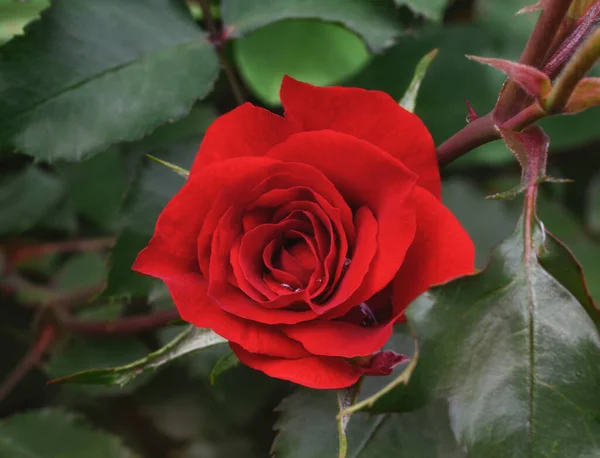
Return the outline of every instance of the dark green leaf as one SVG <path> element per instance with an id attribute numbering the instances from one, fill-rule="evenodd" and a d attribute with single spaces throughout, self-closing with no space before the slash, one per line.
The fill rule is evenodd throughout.
<path id="1" fill-rule="evenodd" d="M 394 0 L 396 5 L 401 6 L 407 6 L 414 12 L 434 21 L 441 21 L 443 17 L 443 14 L 450 0 Z"/>
<path id="2" fill-rule="evenodd" d="M 393 414 L 370 416 L 359 414 L 353 415 L 347 427 L 348 447 L 348 457 L 357 458 L 459 458 L 466 457 L 456 444 L 451 431 L 446 407 L 444 403 L 437 403 L 424 409 L 408 414 Z M 280 416 L 276 426 L 278 434 L 272 449 L 275 458 L 326 458 L 338 456 L 337 430 L 336 417 L 338 408 L 335 391 L 300 389 L 294 394 L 285 399 L 278 408 Z"/>
<path id="3" fill-rule="evenodd" d="M 240 37 L 268 24 L 284 19 L 319 19 L 324 21 L 340 23 L 349 29 L 361 36 L 370 49 L 377 52 L 392 45 L 400 30 L 399 24 L 395 19 L 395 13 L 392 3 L 386 0 L 263 0 L 259 2 L 243 0 L 222 0 L 222 17 L 231 37 Z"/>
<path id="4" fill-rule="evenodd" d="M 600 313 L 597 308 L 586 284 L 583 269 L 571 251 L 558 239 L 548 232 L 546 232 L 547 239 L 539 254 L 539 261 L 543 268 L 562 284 L 566 289 L 572 293 L 588 312 L 589 315 L 600 329 Z"/>
<path id="5" fill-rule="evenodd" d="M 210 375 L 210 383 L 214 385 L 217 378 L 223 373 L 237 366 L 240 362 L 236 355 L 231 351 L 218 360 L 213 369 Z"/>
<path id="6" fill-rule="evenodd" d="M 371 410 L 375 412 L 408 410 L 438 397 L 447 399 L 454 432 L 460 444 L 465 447 L 470 457 L 543 456 L 598 456 L 600 452 L 596 439 L 600 434 L 599 414 L 600 392 L 596 389 L 600 381 L 600 337 L 596 326 L 586 310 L 577 300 L 577 283 L 548 265 L 548 251 L 558 248 L 536 224 L 530 239 L 531 250 L 525 251 L 526 233 L 520 223 L 517 233 L 496 249 L 487 268 L 479 274 L 462 278 L 443 286 L 434 288 L 409 307 L 406 315 L 420 343 L 420 358 L 408 386 L 399 386 L 384 396 L 375 399 Z M 540 254 L 544 260 L 542 264 L 537 260 Z M 564 254 L 559 254 L 560 259 L 564 262 Z"/>
<path id="7" fill-rule="evenodd" d="M 183 117 L 190 109 L 194 101 L 205 96 L 211 89 L 219 71 L 218 57 L 206 36 L 194 21 L 184 3 L 177 0 L 105 0 L 101 2 L 82 2 L 75 0 L 64 0 L 56 3 L 42 14 L 42 19 L 29 27 L 25 36 L 15 38 L 0 50 L 0 78 L 3 83 L 0 89 L 0 143 L 12 145 L 18 150 L 43 160 L 69 159 L 77 160 L 103 150 L 113 143 L 139 138 L 167 121 Z"/>
<path id="8" fill-rule="evenodd" d="M 152 236 L 140 234 L 131 230 L 125 229 L 118 236 L 109 259 L 109 265 L 107 285 L 106 289 L 102 293 L 102 297 L 141 297 L 148 294 L 154 282 L 152 278 L 147 276 L 141 275 L 132 270 L 132 266 L 139 252 L 146 247 Z"/>
<path id="9" fill-rule="evenodd" d="M 76 383 L 83 384 L 124 385 L 131 381 L 144 372 L 161 366 L 175 359 L 192 352 L 220 343 L 227 341 L 210 330 L 197 328 L 191 326 L 165 346 L 141 359 L 126 365 L 105 369 L 90 370 L 57 379 L 52 383 Z"/>
<path id="10" fill-rule="evenodd" d="M 106 275 L 106 266 L 102 256 L 95 252 L 84 252 L 76 254 L 69 258 L 57 273 L 55 278 L 56 288 L 61 291 L 70 291 L 93 286 L 102 282 Z"/>
<path id="11" fill-rule="evenodd" d="M 143 357 L 149 351 L 141 342 L 133 338 L 120 337 L 114 338 L 92 338 L 72 337 L 54 349 L 50 360 L 46 367 L 46 372 L 51 379 L 57 379 L 101 367 L 109 367 L 118 366 Z M 116 396 L 131 393 L 150 379 L 142 376 L 127 386 L 106 386 L 74 385 L 65 386 L 64 388 L 89 395 L 109 395 Z"/>
<path id="12" fill-rule="evenodd" d="M 96 430 L 89 426 L 80 416 L 59 410 L 43 410 L 29 412 L 12 416 L 0 424 L 0 458 L 134 458 L 133 454 L 125 448 L 118 438 L 104 432 Z"/>
<path id="13" fill-rule="evenodd" d="M 22 232 L 32 228 L 59 200 L 63 193 L 64 189 L 60 181 L 54 176 L 32 165 L 17 175 L 3 180 L 0 184 L 0 235 L 4 235 L 9 233 Z"/>
<path id="14" fill-rule="evenodd" d="M 600 283 L 594 279 L 600 278 L 600 245 L 597 241 L 592 239 L 584 230 L 581 224 L 566 207 L 555 201 L 553 201 L 542 195 L 539 204 L 539 213 L 548 229 L 557 237 L 568 246 L 584 269 L 587 278 L 590 280 L 588 284 L 590 291 L 596 302 L 600 301 Z"/>
<path id="15" fill-rule="evenodd" d="M 57 164 L 57 168 L 66 185 L 67 191 L 67 198 L 79 214 L 83 215 L 88 221 L 101 228 L 107 230 L 114 229 L 118 213 L 124 196 L 126 185 L 126 176 L 117 147 L 108 150 L 81 163 L 65 163 Z"/>
<path id="16" fill-rule="evenodd" d="M 262 101 L 271 105 L 279 103 L 279 93 L 282 77 L 288 75 L 305 82 L 322 86 L 331 85 L 351 76 L 367 63 L 369 55 L 361 39 L 339 25 L 309 20 L 287 20 L 272 24 L 260 29 L 248 36 L 234 41 L 234 57 L 239 70 L 249 86 Z"/>

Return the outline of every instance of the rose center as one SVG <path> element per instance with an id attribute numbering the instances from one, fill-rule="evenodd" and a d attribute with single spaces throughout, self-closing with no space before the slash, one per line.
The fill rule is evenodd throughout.
<path id="1" fill-rule="evenodd" d="M 273 264 L 276 268 L 293 276 L 298 282 L 301 288 L 306 288 L 317 266 L 317 260 L 312 249 L 303 237 L 290 236 L 292 237 L 285 237 L 279 251 L 274 254 Z"/>

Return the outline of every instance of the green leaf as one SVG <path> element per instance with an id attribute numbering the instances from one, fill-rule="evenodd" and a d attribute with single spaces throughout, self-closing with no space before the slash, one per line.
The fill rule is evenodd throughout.
<path id="1" fill-rule="evenodd" d="M 26 35 L 14 39 L 0 49 L 0 139 L 0 143 L 7 144 L 38 159 L 50 161 L 58 159 L 78 160 L 104 150 L 110 145 L 118 142 L 137 139 L 167 121 L 183 117 L 190 109 L 194 101 L 205 96 L 212 88 L 219 71 L 218 58 L 205 33 L 197 26 L 183 2 L 176 0 L 131 0 L 125 4 L 119 0 L 106 0 L 99 3 L 65 0 L 54 4 L 42 14 L 42 19 L 28 27 Z"/>
<path id="2" fill-rule="evenodd" d="M 58 345 L 53 351 L 50 359 L 46 367 L 46 372 L 51 379 L 57 379 L 101 367 L 118 366 L 143 357 L 149 350 L 137 339 L 124 337 L 94 338 L 73 337 Z M 104 396 L 111 395 L 111 396 L 128 394 L 136 390 L 142 385 L 149 381 L 149 377 L 140 376 L 132 383 L 126 386 L 70 385 L 65 385 L 64 388 L 74 392 L 95 396 L 100 395 Z M 114 308 L 120 309 L 121 305 Z"/>
<path id="3" fill-rule="evenodd" d="M 0 423 L 0 457 L 5 458 L 132 458 L 135 456 L 121 443 L 119 438 L 93 428 L 78 415 L 60 410 L 52 409 L 33 411 L 12 416 Z"/>
<path id="4" fill-rule="evenodd" d="M 408 6 L 413 12 L 424 16 L 428 19 L 439 22 L 443 19 L 443 15 L 446 8 L 448 6 L 449 0 L 394 0 L 397 6 Z"/>
<path id="5" fill-rule="evenodd" d="M 234 59 L 244 79 L 256 95 L 267 104 L 274 105 L 279 103 L 279 91 L 283 76 L 288 75 L 311 84 L 324 86 L 333 84 L 351 76 L 363 67 L 369 59 L 369 54 L 359 37 L 339 25 L 307 20 L 285 20 L 267 26 L 242 39 L 237 40 L 233 43 Z"/>
<path id="6" fill-rule="evenodd" d="M 362 414 L 354 414 L 347 428 L 348 448 L 348 457 L 357 458 L 466 458 L 455 442 L 450 426 L 446 405 L 440 402 L 413 413 L 369 416 Z M 274 458 L 291 458 L 334 457 L 338 456 L 337 430 L 336 419 L 338 408 L 336 393 L 332 391 L 300 389 L 292 395 L 284 399 L 277 409 L 280 415 L 275 427 L 278 431 L 272 450 Z"/>
<path id="7" fill-rule="evenodd" d="M 236 355 L 231 351 L 218 360 L 213 369 L 210 375 L 210 381 L 211 385 L 215 384 L 217 377 L 218 377 L 225 372 L 237 366 L 240 362 Z"/>
<path id="8" fill-rule="evenodd" d="M 125 191 L 127 179 L 118 149 L 112 148 L 81 163 L 59 163 L 56 167 L 66 186 L 67 199 L 76 211 L 96 226 L 106 230 L 110 230 L 115 228 L 118 212 L 121 206 Z"/>
<path id="9" fill-rule="evenodd" d="M 119 234 L 113 248 L 108 262 L 109 266 L 108 273 L 107 287 L 102 293 L 101 297 L 105 298 L 132 297 L 142 297 L 148 294 L 154 282 L 152 278 L 147 276 L 141 275 L 132 270 L 132 266 L 139 252 L 146 247 L 152 236 L 142 234 L 126 229 Z"/>
<path id="10" fill-rule="evenodd" d="M 415 72 L 412 80 L 399 103 L 402 107 L 413 113 L 416 106 L 416 102 L 421 83 L 425 76 L 428 68 L 438 54 L 438 50 L 434 49 L 428 53 L 420 60 L 415 69 Z"/>
<path id="11" fill-rule="evenodd" d="M 93 252 L 82 252 L 71 256 L 60 269 L 57 273 L 54 280 L 56 284 L 56 289 L 60 291 L 70 291 L 93 286 L 102 282 L 106 275 L 106 266 L 103 258 L 99 253 Z"/>
<path id="12" fill-rule="evenodd" d="M 59 200 L 63 194 L 64 189 L 61 183 L 55 176 L 43 171 L 35 166 L 31 165 L 16 176 L 5 178 L 0 185 L 0 235 L 22 232 L 32 228 Z"/>
<path id="13" fill-rule="evenodd" d="M 230 37 L 238 38 L 271 23 L 286 19 L 317 19 L 329 22 L 340 23 L 350 30 L 361 36 L 372 51 L 377 52 L 391 46 L 401 30 L 399 24 L 395 19 L 396 13 L 391 2 L 379 0 L 265 0 L 259 2 L 243 0 L 222 0 L 222 18 Z"/>
<path id="14" fill-rule="evenodd" d="M 159 367 L 175 359 L 192 352 L 227 341 L 208 329 L 202 329 L 191 326 L 183 332 L 165 346 L 143 358 L 126 365 L 107 369 L 90 370 L 53 380 L 52 383 L 68 383 L 91 384 L 118 385 L 122 386 L 131 381 L 143 372 Z"/>
<path id="15" fill-rule="evenodd" d="M 600 392 L 596 389 L 600 380 L 600 336 L 593 320 L 577 298 L 579 287 L 562 273 L 548 266 L 548 251 L 558 249 L 536 223 L 529 238 L 521 222 L 515 234 L 496 249 L 487 268 L 479 274 L 462 278 L 431 290 L 408 308 L 407 317 L 419 341 L 421 357 L 408 386 L 400 386 L 381 397 L 375 396 L 370 411 L 376 412 L 409 410 L 433 399 L 446 398 L 455 435 L 470 457 L 543 456 L 598 456 L 600 451 L 596 438 L 600 436 L 599 410 Z M 564 253 L 558 256 L 564 262 Z"/>
<path id="16" fill-rule="evenodd" d="M 578 261 L 582 265 L 588 279 L 592 280 L 588 284 L 590 293 L 594 298 L 596 302 L 600 301 L 600 282 L 594 280 L 600 276 L 600 245 L 597 240 L 592 239 L 586 232 L 580 223 L 569 210 L 568 208 L 553 200 L 548 199 L 544 194 L 540 194 L 541 199 L 538 206 L 540 215 L 549 231 L 550 231 L 564 243 L 565 243 L 574 254 Z"/>
<path id="17" fill-rule="evenodd" d="M 21 34 L 27 23 L 39 17 L 40 12 L 49 6 L 49 0 L 29 0 L 25 2 L 16 0 L 0 0 L 0 45 L 15 35 Z"/>

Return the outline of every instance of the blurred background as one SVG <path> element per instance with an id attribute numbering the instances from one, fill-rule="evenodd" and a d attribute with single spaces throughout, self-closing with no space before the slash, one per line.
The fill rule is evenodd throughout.
<path id="1" fill-rule="evenodd" d="M 400 99 L 421 56 L 435 48 L 440 49 L 423 82 L 416 109 L 438 144 L 466 124 L 465 99 L 482 115 L 493 107 L 504 75 L 465 58 L 464 54 L 517 59 L 536 19 L 536 13 L 515 16 L 515 12 L 533 0 L 226 0 L 210 2 L 211 23 L 207 24 L 200 3 L 171 0 L 56 0 L 51 8 L 47 0 L 0 0 L 0 418 L 0 458 L 23 458 L 5 444 L 37 436 L 45 446 L 39 457 L 126 457 L 132 452 L 144 458 L 186 458 L 267 457 L 275 435 L 276 407 L 293 388 L 240 365 L 224 373 L 211 385 L 210 374 L 216 362 L 228 353 L 227 345 L 218 345 L 179 360 L 153 374 L 145 374 L 123 388 L 47 385 L 48 380 L 86 369 L 126 364 L 160 347 L 184 328 L 176 324 L 167 326 L 174 307 L 162 284 L 130 272 L 130 265 L 151 236 L 158 212 L 183 183 L 183 178 L 147 158 L 146 153 L 188 169 L 208 126 L 218 115 L 236 107 L 240 98 L 281 113 L 278 91 L 283 74 L 317 85 L 344 85 L 382 90 Z M 542 124 L 551 139 L 550 175 L 575 180 L 569 184 L 544 186 L 538 210 L 548 229 L 568 245 L 583 265 L 593 297 L 600 299 L 600 111 L 596 107 L 576 116 L 545 120 Z M 476 242 L 478 267 L 483 267 L 492 247 L 512 232 L 518 216 L 520 202 L 485 200 L 485 196 L 509 189 L 519 180 L 519 167 L 501 141 L 475 150 L 444 169 L 444 200 Z M 72 439 L 68 447 L 56 440 L 63 433 Z M 109 325 L 124 320 L 135 325 L 122 327 Z"/>

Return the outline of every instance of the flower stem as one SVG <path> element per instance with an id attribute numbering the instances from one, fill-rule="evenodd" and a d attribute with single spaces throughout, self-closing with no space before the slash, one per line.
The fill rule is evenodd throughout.
<path id="1" fill-rule="evenodd" d="M 245 100 L 241 84 L 239 82 L 234 70 L 225 53 L 225 44 L 226 38 L 223 33 L 219 31 L 213 18 L 210 6 L 208 0 L 197 0 L 202 10 L 206 29 L 209 33 L 211 42 L 215 48 L 219 56 L 221 66 L 229 83 L 235 100 L 238 105 L 244 104 Z"/>
<path id="2" fill-rule="evenodd" d="M 547 0 L 544 5 L 543 9 L 532 33 L 520 58 L 519 63 L 526 65 L 532 66 L 539 69 L 543 66 L 549 51 L 549 45 L 553 40 L 573 0 Z M 521 100 L 527 100 L 525 93 L 516 83 L 509 79 L 506 83 L 506 86 L 498 102 L 496 116 L 499 121 L 505 121 L 515 115 L 523 107 Z"/>
<path id="3" fill-rule="evenodd" d="M 500 136 L 494 125 L 492 112 L 488 114 L 472 121 L 459 131 L 441 144 L 437 149 L 438 162 L 440 166 L 446 165 L 475 148 L 484 144 L 500 138 Z"/>

